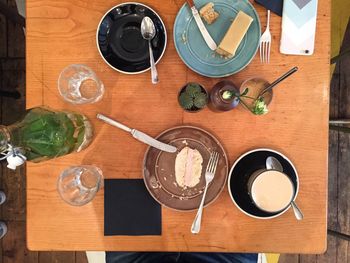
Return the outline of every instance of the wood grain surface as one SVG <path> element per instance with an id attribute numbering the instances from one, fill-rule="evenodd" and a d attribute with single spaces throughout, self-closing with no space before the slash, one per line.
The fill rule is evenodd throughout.
<path id="1" fill-rule="evenodd" d="M 109 68 L 99 56 L 95 41 L 96 28 L 104 12 L 120 1 L 71 1 L 27 0 L 27 21 L 26 34 L 27 56 L 27 108 L 44 105 L 57 109 L 64 109 L 82 112 L 91 119 L 95 127 L 95 138 L 93 144 L 83 152 L 43 163 L 27 165 L 27 244 L 30 250 L 105 250 L 128 251 L 216 251 L 314 253 L 324 252 L 326 248 L 328 131 L 330 27 L 330 0 L 319 0 L 318 18 L 315 55 L 309 57 L 280 55 L 279 48 L 281 18 L 272 14 L 271 29 L 273 37 L 271 60 L 270 65 L 261 65 L 258 57 L 242 72 L 228 78 L 239 85 L 243 80 L 258 75 L 272 81 L 293 66 L 299 66 L 299 72 L 276 88 L 274 100 L 270 108 L 271 112 L 265 116 L 254 116 L 241 108 L 225 113 L 214 113 L 206 109 L 196 114 L 184 113 L 177 104 L 177 92 L 187 81 L 198 81 L 209 89 L 219 80 L 200 76 L 185 67 L 175 50 L 172 37 L 173 21 L 183 1 L 143 1 L 159 12 L 165 23 L 168 33 L 168 47 L 162 60 L 158 65 L 160 83 L 156 86 L 151 85 L 149 72 L 134 76 L 120 74 Z M 94 164 L 102 168 L 105 178 L 142 178 L 142 161 L 146 147 L 121 131 L 97 121 L 95 117 L 97 112 L 111 116 L 128 125 L 137 128 L 155 136 L 167 128 L 183 124 L 192 124 L 203 128 L 215 134 L 225 146 L 231 164 L 244 152 L 259 147 L 269 147 L 283 152 L 295 163 L 300 176 L 300 190 L 297 200 L 306 217 L 302 222 L 295 221 L 292 210 L 273 220 L 256 220 L 243 215 L 232 203 L 226 188 L 215 203 L 204 210 L 202 232 L 198 235 L 192 235 L 189 228 L 196 213 L 182 213 L 163 208 L 162 236 L 127 237 L 123 236 L 103 237 L 103 191 L 99 192 L 93 202 L 83 207 L 70 207 L 59 198 L 56 188 L 57 177 L 68 165 L 85 164 Z M 62 100 L 57 90 L 57 79 L 61 69 L 72 63 L 83 63 L 93 68 L 105 84 L 106 93 L 102 101 L 94 105 L 72 106 Z M 256 5 L 264 30 L 266 11 L 261 7 Z"/>

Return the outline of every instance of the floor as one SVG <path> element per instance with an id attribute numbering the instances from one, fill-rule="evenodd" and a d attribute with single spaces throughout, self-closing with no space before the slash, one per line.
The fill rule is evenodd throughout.
<path id="1" fill-rule="evenodd" d="M 21 168 L 15 172 L 8 170 L 3 163 L 0 167 L 0 189 L 4 189 L 8 197 L 7 202 L 0 207 L 0 219 L 7 222 L 9 230 L 8 234 L 0 241 L 0 263 L 14 262 L 43 263 L 82 263 L 87 262 L 85 253 L 79 252 L 34 252 L 26 250 L 25 231 L 25 216 L 26 212 L 25 197 L 25 169 Z M 21 94 L 21 98 L 17 100 L 9 98 L 0 97 L 0 123 L 6 125 L 18 120 L 25 110 L 25 40 L 22 28 L 6 20 L 4 16 L 0 15 L 0 91 L 18 90 Z M 328 228 L 337 232 L 350 235 L 350 173 L 348 164 L 350 159 L 350 135 L 330 130 L 329 167 L 329 207 Z M 331 86 L 330 114 L 331 118 L 350 118 L 350 90 L 350 55 L 347 55 L 338 62 L 336 67 L 332 67 L 334 71 Z M 280 263 L 321 263 L 325 262 L 336 263 L 350 263 L 350 242 L 328 234 L 328 251 L 323 255 L 281 255 Z M 348 23 L 350 12 L 350 0 L 333 0 L 332 39 L 332 57 L 338 54 L 341 46 L 345 49 L 350 46 L 350 27 Z M 0 2 L 6 3 L 10 6 L 15 7 L 15 0 L 0 0 Z M 347 25 L 347 34 L 344 33 Z"/>

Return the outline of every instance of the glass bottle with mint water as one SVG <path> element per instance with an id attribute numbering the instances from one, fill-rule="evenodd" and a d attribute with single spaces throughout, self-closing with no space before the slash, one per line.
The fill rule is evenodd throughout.
<path id="1" fill-rule="evenodd" d="M 36 107 L 28 110 L 22 120 L 11 125 L 7 126 L 0 126 L 0 151 L 3 152 L 10 147 L 15 147 L 28 161 L 39 162 L 68 154 L 74 152 L 79 152 L 88 146 L 91 142 L 93 133 L 92 126 L 89 120 L 83 115 L 71 112 L 63 111 L 56 111 L 49 109 L 40 107 Z"/>

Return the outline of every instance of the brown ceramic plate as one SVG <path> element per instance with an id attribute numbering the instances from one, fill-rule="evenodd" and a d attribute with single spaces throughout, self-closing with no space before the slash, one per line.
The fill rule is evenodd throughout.
<path id="1" fill-rule="evenodd" d="M 144 179 L 147 189 L 156 201 L 165 206 L 176 210 L 187 211 L 198 209 L 202 196 L 205 185 L 205 171 L 212 151 L 217 151 L 220 157 L 215 176 L 208 188 L 205 205 L 212 203 L 218 197 L 225 185 L 229 167 L 226 153 L 220 142 L 212 135 L 202 129 L 190 126 L 180 126 L 165 131 L 157 137 L 158 140 L 176 146 L 179 152 L 183 148 L 187 146 L 193 149 L 197 149 L 201 154 L 203 158 L 202 168 L 202 173 L 200 181 L 195 187 L 184 189 L 177 185 L 175 177 L 175 161 L 177 154 L 160 151 L 150 146 L 145 154 L 143 172 Z"/>

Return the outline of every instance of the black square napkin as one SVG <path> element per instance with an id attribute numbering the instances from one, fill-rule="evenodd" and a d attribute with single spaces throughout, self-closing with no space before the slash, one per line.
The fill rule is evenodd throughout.
<path id="1" fill-rule="evenodd" d="M 104 192 L 104 236 L 119 235 L 128 235 L 132 236 L 143 235 L 161 235 L 161 207 L 152 197 L 147 190 L 143 180 L 141 179 L 105 179 Z"/>
<path id="2" fill-rule="evenodd" d="M 282 16 L 283 4 L 283 0 L 256 0 L 254 1 L 263 6 L 268 10 L 270 10 L 280 16 Z"/>

